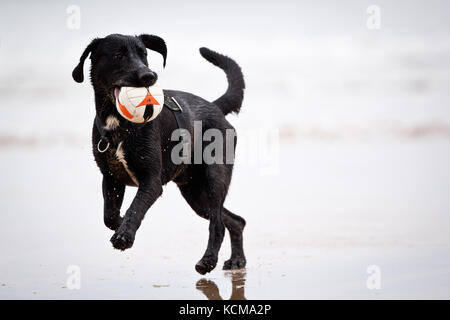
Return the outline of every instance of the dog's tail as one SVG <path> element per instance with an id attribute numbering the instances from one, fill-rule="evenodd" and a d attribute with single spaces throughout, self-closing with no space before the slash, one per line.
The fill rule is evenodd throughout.
<path id="1" fill-rule="evenodd" d="M 200 54 L 211 63 L 224 70 L 228 81 L 228 88 L 224 95 L 223 95 L 212 103 L 216 104 L 221 109 L 224 115 L 232 112 L 239 113 L 242 104 L 245 86 L 243 75 L 240 67 L 234 60 L 228 57 L 204 47 L 200 48 Z"/>

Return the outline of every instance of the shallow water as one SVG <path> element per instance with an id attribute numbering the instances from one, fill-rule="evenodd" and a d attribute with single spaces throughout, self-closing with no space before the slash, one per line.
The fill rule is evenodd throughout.
<path id="1" fill-rule="evenodd" d="M 19 298 L 101 299 L 105 298 L 168 299 L 224 299 L 405 298 L 450 298 L 450 263 L 448 201 L 447 192 L 450 181 L 446 168 L 449 160 L 450 141 L 432 139 L 419 141 L 381 143 L 339 142 L 282 143 L 280 147 L 280 170 L 278 174 L 261 178 L 259 170 L 249 165 L 237 164 L 226 206 L 246 218 L 245 243 L 248 265 L 246 271 L 230 272 L 219 270 L 230 254 L 229 237 L 225 237 L 216 269 L 204 277 L 195 272 L 194 266 L 206 247 L 208 223 L 193 213 L 172 184 L 166 186 L 163 195 L 149 211 L 139 231 L 133 248 L 124 252 L 115 251 L 109 242 L 112 232 L 102 224 L 101 178 L 88 148 L 83 145 L 36 146 L 32 148 L 12 147 L 2 149 L 2 159 L 0 192 L 3 196 L 0 209 L 5 222 L 0 225 L 2 259 L 0 265 L 0 297 L 4 299 Z M 378 265 L 381 270 L 381 290 L 369 290 L 366 285 L 369 265 Z M 80 289 L 70 289 L 68 267 L 75 265 L 80 271 Z M 300 164 L 293 172 L 285 161 L 297 157 Z M 128 189 L 123 207 L 129 204 L 136 189 Z"/>

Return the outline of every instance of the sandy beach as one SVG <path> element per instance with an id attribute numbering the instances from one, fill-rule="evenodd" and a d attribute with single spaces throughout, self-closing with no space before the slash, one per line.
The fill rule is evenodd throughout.
<path id="1" fill-rule="evenodd" d="M 374 144 L 326 143 L 286 144 L 281 146 L 280 173 L 257 184 L 252 183 L 261 176 L 244 165 L 237 167 L 227 205 L 247 219 L 248 226 L 244 233 L 248 265 L 244 272 L 224 272 L 220 267 L 229 255 L 229 239 L 227 234 L 223 244 L 218 267 L 204 278 L 195 272 L 194 265 L 201 256 L 208 234 L 207 222 L 198 217 L 186 204 L 173 184 L 166 186 L 163 195 L 148 213 L 138 233 L 134 247 L 124 252 L 115 251 L 108 240 L 113 233 L 103 226 L 100 177 L 87 147 L 33 147 L 2 150 L 2 179 L 11 183 L 1 185 L 3 200 L 0 208 L 5 222 L 1 226 L 3 259 L 0 267 L 1 281 L 0 298 L 126 299 L 205 299 L 204 286 L 214 291 L 216 285 L 223 299 L 230 299 L 234 282 L 239 296 L 250 299 L 379 298 L 449 298 L 450 270 L 448 229 L 450 221 L 444 209 L 449 199 L 439 190 L 447 190 L 449 177 L 445 170 L 450 154 L 442 154 L 442 150 L 449 149 L 449 140 L 393 143 L 390 147 Z M 382 286 L 380 290 L 369 290 L 366 285 L 369 265 L 377 265 L 381 268 Z M 67 288 L 69 266 L 80 267 L 81 285 L 80 290 Z M 301 164 L 294 173 L 288 171 L 283 159 L 297 156 Z M 380 159 L 373 167 L 373 158 L 388 152 L 392 155 L 389 159 Z M 136 189 L 129 189 L 126 195 L 125 205 L 130 202 Z M 13 168 L 20 168 L 28 183 L 23 183 Z M 351 164 L 345 159 L 354 159 Z"/>

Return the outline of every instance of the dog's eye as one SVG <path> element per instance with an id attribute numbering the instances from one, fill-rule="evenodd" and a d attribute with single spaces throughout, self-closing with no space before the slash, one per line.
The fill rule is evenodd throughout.
<path id="1" fill-rule="evenodd" d="M 118 53 L 114 55 L 113 59 L 117 60 L 121 60 L 123 58 L 123 54 L 122 53 Z"/>

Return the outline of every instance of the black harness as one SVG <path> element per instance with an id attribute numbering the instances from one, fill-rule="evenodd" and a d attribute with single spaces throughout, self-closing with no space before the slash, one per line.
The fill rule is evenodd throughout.
<path id="1" fill-rule="evenodd" d="M 119 142 L 124 140 L 128 134 L 128 129 L 123 128 L 119 128 L 114 131 L 116 131 L 114 135 L 112 135 L 112 130 L 108 130 L 103 122 L 97 114 L 95 120 L 95 125 L 100 134 L 101 137 L 97 144 L 97 149 L 100 153 L 104 153 L 109 149 L 111 145 L 117 145 Z M 176 99 L 164 93 L 164 106 L 171 110 L 175 118 L 177 125 L 179 129 L 188 129 L 188 121 L 182 115 L 183 109 Z"/>

